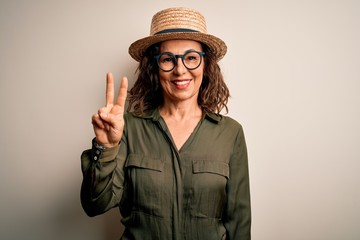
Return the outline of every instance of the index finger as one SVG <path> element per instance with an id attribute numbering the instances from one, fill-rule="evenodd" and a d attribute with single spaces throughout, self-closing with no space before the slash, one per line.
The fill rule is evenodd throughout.
<path id="1" fill-rule="evenodd" d="M 125 107 L 125 103 L 127 96 L 128 85 L 128 81 L 127 77 L 123 77 L 123 78 L 120 85 L 118 94 L 116 102 L 116 104 L 123 108 Z"/>
<path id="2" fill-rule="evenodd" d="M 113 76 L 111 72 L 110 72 L 108 73 L 107 74 L 106 94 L 106 107 L 108 107 L 108 105 L 113 104 L 114 100 L 114 81 Z"/>

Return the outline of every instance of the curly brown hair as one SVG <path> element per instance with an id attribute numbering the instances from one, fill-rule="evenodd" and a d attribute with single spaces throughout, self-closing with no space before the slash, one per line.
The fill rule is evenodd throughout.
<path id="1" fill-rule="evenodd" d="M 137 69 L 138 77 L 134 85 L 129 92 L 128 99 L 129 103 L 128 107 L 128 111 L 141 116 L 145 111 L 159 107 L 163 104 L 163 94 L 159 79 L 158 73 L 159 69 L 155 60 L 154 56 L 159 53 L 160 42 L 149 47 L 142 58 Z M 203 50 L 205 52 L 204 61 L 205 66 L 202 83 L 200 87 L 198 98 L 198 104 L 204 111 L 219 114 L 224 108 L 226 113 L 228 113 L 227 101 L 230 96 L 229 90 L 225 82 L 219 66 L 213 54 L 206 45 L 202 44 Z"/>

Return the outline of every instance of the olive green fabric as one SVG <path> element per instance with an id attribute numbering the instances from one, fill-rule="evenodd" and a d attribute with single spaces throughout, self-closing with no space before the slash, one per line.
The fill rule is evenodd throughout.
<path id="1" fill-rule="evenodd" d="M 141 117 L 130 114 L 125 114 L 125 130 L 120 144 L 117 148 L 107 149 L 101 153 L 99 160 L 94 160 L 95 148 L 84 151 L 81 157 L 83 177 L 83 182 L 81 192 L 81 202 L 86 213 L 90 216 L 98 215 L 114 207 L 119 207 L 121 213 L 125 231 L 121 239 L 150 240 L 156 239 L 163 240 L 219 240 L 223 239 L 250 240 L 250 230 L 251 220 L 249 178 L 247 153 L 244 135 L 241 125 L 229 117 L 207 113 L 199 123 L 185 144 L 178 151 L 164 121 L 156 109 Z"/>

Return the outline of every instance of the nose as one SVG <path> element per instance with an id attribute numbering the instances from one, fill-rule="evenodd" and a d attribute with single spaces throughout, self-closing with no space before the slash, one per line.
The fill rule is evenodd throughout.
<path id="1" fill-rule="evenodd" d="M 174 73 L 180 75 L 184 74 L 187 70 L 187 69 L 184 65 L 182 60 L 181 57 L 177 57 L 177 61 L 176 65 L 174 69 Z"/>

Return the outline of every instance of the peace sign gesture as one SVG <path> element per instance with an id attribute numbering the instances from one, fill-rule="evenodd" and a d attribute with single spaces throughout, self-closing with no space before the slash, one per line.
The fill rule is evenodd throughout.
<path id="1" fill-rule="evenodd" d="M 121 82 L 117 98 L 114 105 L 114 81 L 112 73 L 107 73 L 106 96 L 106 103 L 105 107 L 99 109 L 97 113 L 92 116 L 92 122 L 94 131 L 96 136 L 96 140 L 98 144 L 102 145 L 107 148 L 114 147 L 118 145 L 121 139 L 123 133 L 124 127 L 124 120 L 123 116 L 125 111 L 125 103 L 127 95 L 128 84 L 128 80 L 125 76 Z"/>

